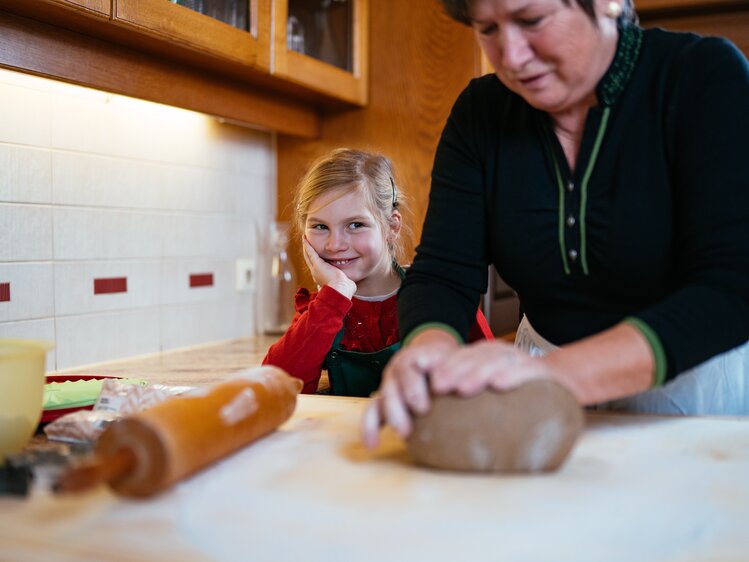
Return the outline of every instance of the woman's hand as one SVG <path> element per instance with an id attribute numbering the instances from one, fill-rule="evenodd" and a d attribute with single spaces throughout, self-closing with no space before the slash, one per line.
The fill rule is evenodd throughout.
<path id="1" fill-rule="evenodd" d="M 347 277 L 344 272 L 322 259 L 305 237 L 302 238 L 303 253 L 305 261 L 316 284 L 321 287 L 327 285 L 334 289 L 351 300 L 357 289 L 356 283 Z"/>
<path id="2" fill-rule="evenodd" d="M 451 334 L 439 329 L 429 329 L 416 336 L 409 345 L 394 355 L 384 370 L 382 382 L 376 396 L 367 407 L 362 422 L 362 439 L 367 447 L 374 448 L 378 442 L 378 434 L 381 426 L 387 424 L 404 438 L 411 432 L 411 412 L 424 413 L 430 408 L 429 391 L 429 374 L 443 361 L 459 348 L 459 344 Z"/>
<path id="3" fill-rule="evenodd" d="M 502 340 L 483 340 L 460 348 L 450 355 L 447 359 L 436 366 L 431 373 L 431 387 L 435 394 L 445 394 L 454 392 L 462 396 L 472 396 L 488 388 L 503 391 L 512 389 L 529 380 L 552 377 L 553 373 L 547 363 L 541 358 L 533 357 L 517 349 L 511 344 Z"/>
<path id="4" fill-rule="evenodd" d="M 502 340 L 482 341 L 466 346 L 460 346 L 453 336 L 441 330 L 435 329 L 426 331 L 416 337 L 409 346 L 403 349 L 392 358 L 385 370 L 380 388 L 366 410 L 362 422 L 362 437 L 365 445 L 371 449 L 377 445 L 380 425 L 388 424 L 404 439 L 412 429 L 411 412 L 418 414 L 424 413 L 430 409 L 430 390 L 436 394 L 456 393 L 463 396 L 472 396 L 487 388 L 505 391 L 512 389 L 529 380 L 553 376 L 551 370 L 542 358 L 534 358 Z"/>

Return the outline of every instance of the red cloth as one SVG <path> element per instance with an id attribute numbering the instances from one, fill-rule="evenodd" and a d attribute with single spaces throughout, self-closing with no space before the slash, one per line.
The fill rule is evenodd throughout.
<path id="1" fill-rule="evenodd" d="M 334 289 L 324 285 L 320 291 L 311 293 L 302 287 L 295 296 L 296 314 L 285 334 L 270 348 L 262 363 L 278 366 L 304 382 L 303 393 L 314 393 L 317 389 L 325 357 L 332 347 L 335 337 L 341 328 L 346 326 L 340 347 L 347 350 L 361 352 L 375 352 L 398 342 L 397 299 L 395 295 L 383 301 L 367 301 L 355 298 L 350 300 Z M 477 311 L 477 321 L 471 330 L 470 341 L 494 338 L 482 312 Z"/>

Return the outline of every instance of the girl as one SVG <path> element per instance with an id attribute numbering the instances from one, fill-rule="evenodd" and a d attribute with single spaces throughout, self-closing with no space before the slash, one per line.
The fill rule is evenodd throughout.
<path id="1" fill-rule="evenodd" d="M 383 155 L 342 148 L 334 151 L 314 164 L 301 181 L 295 200 L 295 226 L 302 234 L 304 259 L 319 290 L 312 293 L 302 287 L 295 296 L 296 315 L 286 333 L 269 350 L 263 362 L 281 367 L 304 382 L 304 393 L 316 392 L 322 369 L 327 369 L 332 395 L 367 396 L 378 388 L 384 366 L 400 345 L 398 335 L 396 297 L 404 272 L 397 260 L 403 252 L 401 232 L 405 229 L 402 222 L 403 195 L 394 181 L 391 162 Z M 471 339 L 493 338 L 484 317 L 478 313 Z"/>

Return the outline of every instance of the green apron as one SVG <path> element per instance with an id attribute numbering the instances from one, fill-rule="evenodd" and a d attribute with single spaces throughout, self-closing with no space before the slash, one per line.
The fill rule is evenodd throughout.
<path id="1" fill-rule="evenodd" d="M 332 395 L 367 397 L 379 388 L 383 369 L 389 360 L 400 347 L 400 341 L 379 351 L 366 353 L 346 350 L 340 347 L 340 343 L 344 335 L 344 327 L 337 334 L 332 346 L 323 363 L 323 368 L 327 369 Z M 393 265 L 403 279 L 405 271 L 397 264 Z"/>

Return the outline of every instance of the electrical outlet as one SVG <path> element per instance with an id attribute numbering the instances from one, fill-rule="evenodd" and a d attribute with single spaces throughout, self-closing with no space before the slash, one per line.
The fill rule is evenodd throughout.
<path id="1" fill-rule="evenodd" d="M 255 280 L 256 274 L 255 260 L 251 258 L 236 259 L 236 290 L 239 292 L 250 291 L 254 291 L 256 284 Z"/>

